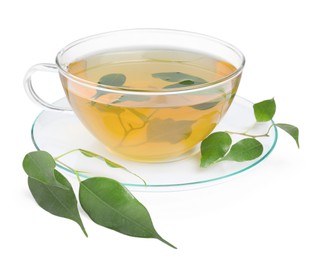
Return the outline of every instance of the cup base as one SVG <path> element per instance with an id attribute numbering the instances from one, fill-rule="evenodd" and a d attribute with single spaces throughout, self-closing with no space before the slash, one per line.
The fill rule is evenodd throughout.
<path id="1" fill-rule="evenodd" d="M 108 148 L 105 148 L 113 155 L 125 160 L 133 162 L 145 163 L 152 164 L 167 163 L 179 161 L 183 160 L 196 155 L 199 153 L 200 149 L 199 150 L 200 144 L 200 143 L 195 146 L 184 153 L 180 155 L 159 157 L 152 158 L 148 158 L 133 156 L 129 156 L 119 153 L 116 152 Z"/>

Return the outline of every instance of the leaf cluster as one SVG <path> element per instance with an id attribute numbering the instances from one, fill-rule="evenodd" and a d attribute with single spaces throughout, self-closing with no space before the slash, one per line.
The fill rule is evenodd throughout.
<path id="1" fill-rule="evenodd" d="M 174 246 L 160 236 L 154 228 L 150 215 L 146 208 L 121 184 L 115 180 L 103 177 L 93 177 L 80 182 L 79 195 L 79 201 L 82 208 L 95 223 L 105 227 L 130 236 L 146 238 L 155 238 L 174 248 Z M 55 168 L 56 164 L 54 158 L 48 153 L 44 151 L 36 151 L 27 154 L 23 161 L 23 167 L 28 177 L 28 182 L 29 188 L 34 198 L 40 207 L 54 215 L 75 221 L 81 228 L 84 234 L 87 235 L 79 213 L 76 196 L 71 185 L 65 177 Z M 79 151 L 87 157 L 97 157 L 97 154 L 84 150 Z M 105 162 L 110 166 L 116 168 L 123 167 L 111 161 L 107 160 Z"/>
<path id="2" fill-rule="evenodd" d="M 225 131 L 227 132 L 214 132 L 201 142 L 201 155 L 200 166 L 204 168 L 221 161 L 233 161 L 240 162 L 253 160 L 261 156 L 263 152 L 263 145 L 257 138 L 259 137 L 268 136 L 270 129 L 274 126 L 283 130 L 289 134 L 295 141 L 299 148 L 299 131 L 297 127 L 289 124 L 279 123 L 275 123 L 272 121 L 276 111 L 276 104 L 274 99 L 270 99 L 254 104 L 253 109 L 254 114 L 257 123 L 271 121 L 272 123 L 267 133 L 260 135 L 253 135 L 246 133 L 240 133 Z M 236 134 L 247 137 L 233 144 L 232 141 L 231 134 Z"/>

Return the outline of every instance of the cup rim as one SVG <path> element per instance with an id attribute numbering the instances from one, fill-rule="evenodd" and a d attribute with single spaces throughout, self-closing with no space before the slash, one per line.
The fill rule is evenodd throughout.
<path id="1" fill-rule="evenodd" d="M 189 31 L 172 29 L 152 28 L 138 28 L 132 29 L 115 30 L 84 37 L 70 43 L 60 50 L 57 54 L 55 60 L 59 73 L 77 83 L 82 86 L 94 89 L 94 90 L 107 91 L 114 93 L 122 94 L 137 95 L 167 95 L 182 94 L 204 90 L 208 89 L 213 88 L 234 78 L 238 76 L 242 71 L 245 65 L 245 56 L 238 48 L 231 44 L 215 37 L 204 34 Z M 160 91 L 137 89 L 131 89 L 120 87 L 118 90 L 117 86 L 113 86 L 101 84 L 87 80 L 81 78 L 74 75 L 69 72 L 61 65 L 60 60 L 61 56 L 69 49 L 84 42 L 116 33 L 133 32 L 131 31 L 140 32 L 144 32 L 148 31 L 157 32 L 180 33 L 202 38 L 206 38 L 222 45 L 230 49 L 236 53 L 241 59 L 241 63 L 239 67 L 233 72 L 226 76 L 221 78 L 218 80 L 197 85 L 174 89 L 171 89 Z"/>

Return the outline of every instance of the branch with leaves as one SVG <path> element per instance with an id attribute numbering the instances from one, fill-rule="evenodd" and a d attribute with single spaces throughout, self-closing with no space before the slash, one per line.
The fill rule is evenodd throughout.
<path id="1" fill-rule="evenodd" d="M 105 227 L 130 236 L 148 238 L 155 238 L 176 249 L 176 247 L 161 237 L 155 229 L 148 211 L 124 186 L 115 180 L 103 177 L 94 177 L 81 181 L 79 174 L 80 171 L 75 171 L 80 184 L 79 193 L 79 201 L 82 208 L 95 223 Z M 88 236 L 83 224 L 78 210 L 76 197 L 71 185 L 68 181 L 56 168 L 56 163 L 54 158 L 48 153 L 44 151 L 36 151 L 27 154 L 23 161 L 23 167 L 28 176 L 28 182 L 29 188 L 34 198 L 40 207 L 54 215 L 70 219 L 76 222 L 81 228 L 84 234 Z M 95 154 L 85 151 L 83 152 L 94 158 Z"/>
<path id="2" fill-rule="evenodd" d="M 257 124 L 258 123 L 271 121 L 272 123 L 267 132 L 259 135 L 253 135 L 246 132 L 243 133 L 227 131 L 223 132 L 214 132 L 201 142 L 201 155 L 200 166 L 205 168 L 221 161 L 235 161 L 240 162 L 253 160 L 261 156 L 263 150 L 263 146 L 257 138 L 264 137 L 268 137 L 272 127 L 277 127 L 283 130 L 293 137 L 298 147 L 299 147 L 299 132 L 298 128 L 290 124 L 278 123 L 274 123 L 272 120 L 276 111 L 276 104 L 274 99 L 270 99 L 254 104 L 253 109 Z M 247 136 L 233 145 L 231 135 Z"/>

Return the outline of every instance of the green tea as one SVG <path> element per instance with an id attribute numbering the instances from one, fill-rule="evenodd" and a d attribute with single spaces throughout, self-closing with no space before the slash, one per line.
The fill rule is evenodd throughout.
<path id="1" fill-rule="evenodd" d="M 238 86 L 239 77 L 232 81 L 227 81 L 213 88 L 207 88 L 207 86 L 226 77 L 237 70 L 234 66 L 216 57 L 190 51 L 166 49 L 143 49 L 145 50 L 115 51 L 98 53 L 74 62 L 68 65 L 68 72 L 78 78 L 77 82 L 62 78 L 68 99 L 74 111 L 88 129 L 112 152 L 119 155 L 132 160 L 151 162 L 172 160 L 182 155 L 187 154 L 213 130 L 227 110 L 234 96 Z M 94 83 L 99 89 L 87 87 L 86 81 Z M 202 91 L 187 91 L 181 94 L 182 90 L 188 89 L 193 90 L 198 88 Z M 126 90 L 130 92 L 118 93 L 114 90 Z M 114 89 L 112 93 L 109 89 Z"/>

